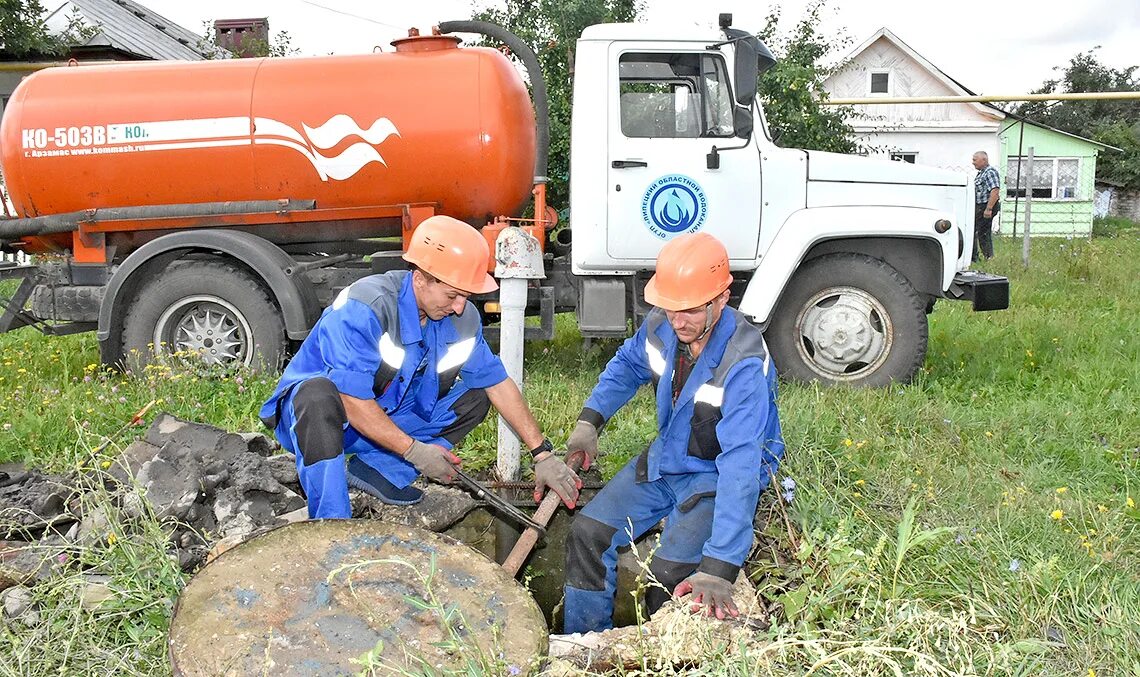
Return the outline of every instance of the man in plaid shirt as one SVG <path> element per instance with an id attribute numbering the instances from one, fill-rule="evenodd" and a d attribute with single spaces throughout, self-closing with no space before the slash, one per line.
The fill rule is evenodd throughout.
<path id="1" fill-rule="evenodd" d="M 973 243 L 972 261 L 976 262 L 979 257 L 979 250 L 985 258 L 993 258 L 992 231 L 993 216 L 1000 210 L 999 196 L 1000 188 L 1000 179 L 997 170 L 989 164 L 987 152 L 979 151 L 972 156 L 972 163 L 978 173 L 975 177 L 975 206 L 974 221 L 975 235 Z"/>

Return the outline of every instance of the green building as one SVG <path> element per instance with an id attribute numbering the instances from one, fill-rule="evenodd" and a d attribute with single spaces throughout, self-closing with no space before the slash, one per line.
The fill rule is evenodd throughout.
<path id="1" fill-rule="evenodd" d="M 1009 118 L 1003 123 L 999 133 L 1002 163 L 994 163 L 1000 172 L 1003 185 L 999 232 L 1006 235 L 1024 233 L 1027 190 L 1031 192 L 1030 235 L 1073 237 L 1091 236 L 1095 193 L 1094 184 L 1098 153 L 1111 147 L 1094 141 L 1031 122 Z M 1031 172 L 1028 163 L 1028 155 L 1031 147 L 1034 155 Z"/>

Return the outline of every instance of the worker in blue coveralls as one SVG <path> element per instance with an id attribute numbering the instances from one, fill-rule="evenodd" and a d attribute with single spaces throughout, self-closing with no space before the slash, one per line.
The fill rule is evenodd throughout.
<path id="1" fill-rule="evenodd" d="M 664 531 L 649 568 L 661 587 L 650 587 L 645 598 L 651 614 L 673 595 L 690 595 L 690 609 L 719 619 L 740 614 L 732 598 L 732 587 L 753 543 L 753 519 L 760 494 L 774 474 L 784 449 L 776 405 L 777 377 L 761 333 L 737 310 L 727 307 L 731 277 L 726 247 L 710 234 L 700 233 L 679 236 L 661 248 L 655 274 L 644 288 L 645 301 L 655 306 L 634 336 L 626 341 L 607 365 L 583 409 L 567 445 L 571 455 L 580 454 L 587 469 L 597 452 L 599 430 L 644 384 L 652 383 L 656 395 L 658 434 L 646 451 L 626 465 L 574 518 L 568 543 L 563 629 L 568 633 L 605 630 L 612 626 L 618 548 L 628 544 L 665 518 Z"/>
<path id="2" fill-rule="evenodd" d="M 403 258 L 413 266 L 411 271 L 394 271 L 362 278 L 343 290 L 324 312 L 284 372 L 277 389 L 259 412 L 285 449 L 295 453 L 300 483 L 307 497 L 309 518 L 351 518 L 348 487 L 353 486 L 389 504 L 406 505 L 422 500 L 422 490 L 410 485 L 420 474 L 440 483 L 452 483 L 460 460 L 451 449 L 486 417 L 492 403 L 531 451 L 536 479 L 535 501 L 550 487 L 572 509 L 582 482 L 552 451 L 518 388 L 483 338 L 480 316 L 467 296 L 494 291 L 498 286 L 486 272 L 489 248 L 482 234 L 467 224 L 446 216 L 432 216 L 418 226 Z"/>

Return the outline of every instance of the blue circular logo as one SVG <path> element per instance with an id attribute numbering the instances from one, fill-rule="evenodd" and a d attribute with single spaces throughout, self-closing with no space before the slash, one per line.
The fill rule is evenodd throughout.
<path id="1" fill-rule="evenodd" d="M 643 196 L 641 210 L 644 223 L 655 236 L 666 240 L 670 235 L 697 231 L 702 227 L 706 219 L 708 205 L 705 193 L 699 184 L 689 177 L 678 174 L 670 174 L 658 178 L 649 185 Z"/>

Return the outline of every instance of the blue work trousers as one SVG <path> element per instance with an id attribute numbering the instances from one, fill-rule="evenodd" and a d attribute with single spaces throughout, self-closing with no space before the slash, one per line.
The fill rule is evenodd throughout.
<path id="1" fill-rule="evenodd" d="M 330 380 L 318 376 L 298 384 L 280 399 L 276 420 L 267 420 L 282 447 L 295 454 L 299 479 L 307 498 L 310 518 L 350 518 L 352 514 L 348 493 L 345 454 L 353 454 L 379 472 L 394 485 L 401 488 L 408 486 L 418 475 L 416 469 L 400 455 L 377 445 L 350 426 L 338 391 Z M 397 412 L 390 415 L 396 426 L 414 439 L 450 449 L 486 417 L 490 404 L 484 390 L 467 388 L 458 382 L 435 406 L 430 420 L 425 420 L 411 412 Z"/>
<path id="2" fill-rule="evenodd" d="M 617 550 L 640 537 L 662 519 L 666 520 L 660 543 L 649 568 L 661 586 L 647 590 L 646 601 L 649 612 L 653 613 L 669 598 L 674 587 L 694 572 L 702 558 L 702 549 L 711 534 L 718 473 L 693 473 L 681 475 L 666 475 L 655 481 L 638 481 L 638 463 L 644 459 L 634 458 L 575 517 L 568 542 L 564 611 L 564 633 L 599 631 L 611 628 L 616 587 Z"/>

